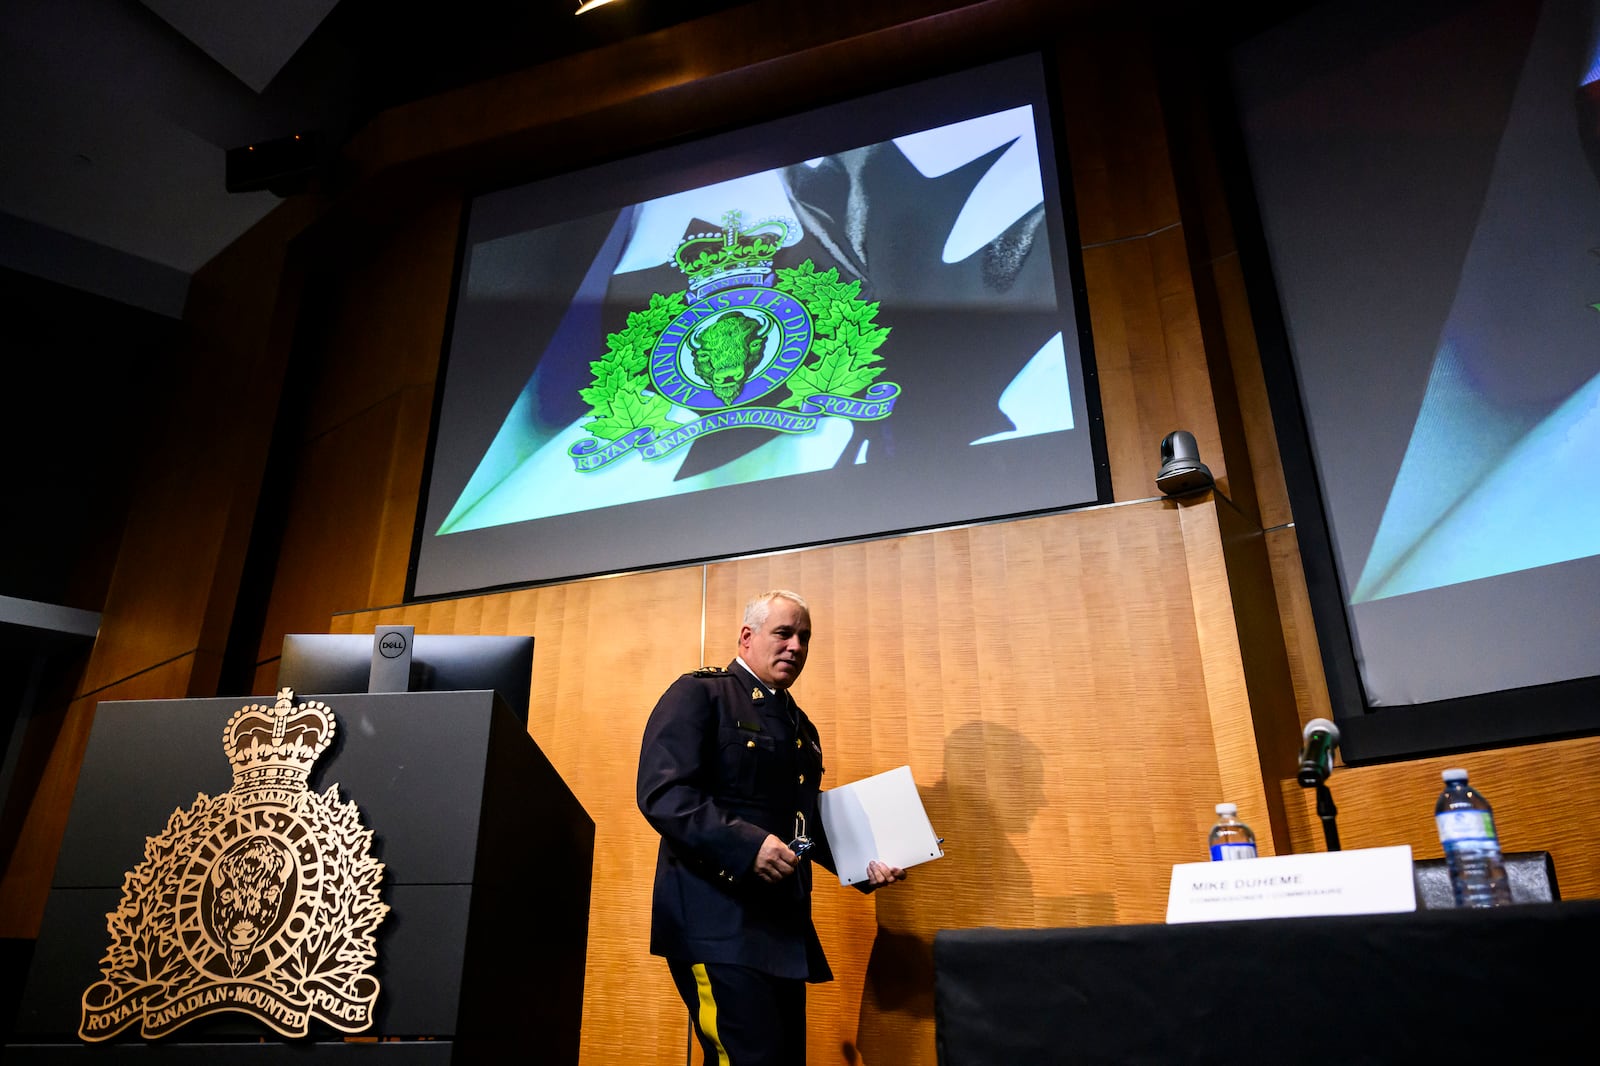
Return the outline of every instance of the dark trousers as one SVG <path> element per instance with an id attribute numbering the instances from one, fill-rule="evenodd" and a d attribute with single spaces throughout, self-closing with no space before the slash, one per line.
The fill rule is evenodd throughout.
<path id="1" fill-rule="evenodd" d="M 693 964 L 669 959 L 668 965 L 676 986 L 687 1007 L 708 1066 L 806 1066 L 805 981 L 775 977 L 747 967 L 727 964 Z"/>

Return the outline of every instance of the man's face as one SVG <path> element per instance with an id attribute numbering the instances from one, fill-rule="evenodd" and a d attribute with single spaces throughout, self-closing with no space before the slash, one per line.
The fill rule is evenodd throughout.
<path id="1" fill-rule="evenodd" d="M 792 601 L 775 597 L 769 604 L 768 616 L 759 630 L 743 625 L 740 636 L 740 656 L 761 681 L 773 689 L 786 689 L 797 679 L 806 661 L 811 633 L 809 614 Z"/>

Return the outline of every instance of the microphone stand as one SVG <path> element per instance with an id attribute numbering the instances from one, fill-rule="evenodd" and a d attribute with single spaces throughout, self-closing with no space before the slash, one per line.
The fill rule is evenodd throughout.
<path id="1" fill-rule="evenodd" d="M 1316 807 L 1317 813 L 1322 822 L 1327 851 L 1332 852 L 1341 850 L 1336 822 L 1337 811 L 1332 795 L 1325 781 L 1319 780 L 1315 785 L 1317 800 Z"/>
<path id="2" fill-rule="evenodd" d="M 1341 850 L 1335 819 L 1338 812 L 1326 783 L 1332 771 L 1333 751 L 1341 739 L 1337 725 L 1326 719 L 1318 718 L 1308 722 L 1302 732 L 1303 738 L 1297 780 L 1302 787 L 1316 787 L 1316 811 L 1322 823 L 1327 850 L 1333 852 Z"/>

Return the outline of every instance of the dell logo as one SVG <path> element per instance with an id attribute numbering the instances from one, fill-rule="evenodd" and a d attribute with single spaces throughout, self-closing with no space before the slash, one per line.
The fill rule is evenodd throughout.
<path id="1" fill-rule="evenodd" d="M 379 641 L 379 652 L 386 658 L 394 658 L 403 654 L 407 647 L 407 641 L 404 635 L 398 632 L 392 632 L 383 635 Z"/>

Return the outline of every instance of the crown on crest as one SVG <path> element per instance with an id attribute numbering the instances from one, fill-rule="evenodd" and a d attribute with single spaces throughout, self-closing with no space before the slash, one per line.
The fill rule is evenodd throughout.
<path id="1" fill-rule="evenodd" d="M 743 213 L 733 209 L 723 215 L 724 229 L 688 235 L 675 252 L 676 265 L 688 276 L 691 300 L 695 302 L 715 291 L 737 285 L 770 285 L 772 281 L 771 269 L 774 255 L 789 242 L 793 223 L 777 218 L 764 220 L 748 228 L 742 227 Z"/>
<path id="2" fill-rule="evenodd" d="M 334 719 L 326 703 L 315 701 L 294 705 L 294 690 L 285 687 L 279 691 L 275 705 L 252 704 L 234 713 L 223 728 L 223 747 L 232 766 L 235 790 L 270 787 L 306 789 L 312 765 L 332 741 L 335 730 Z"/>

